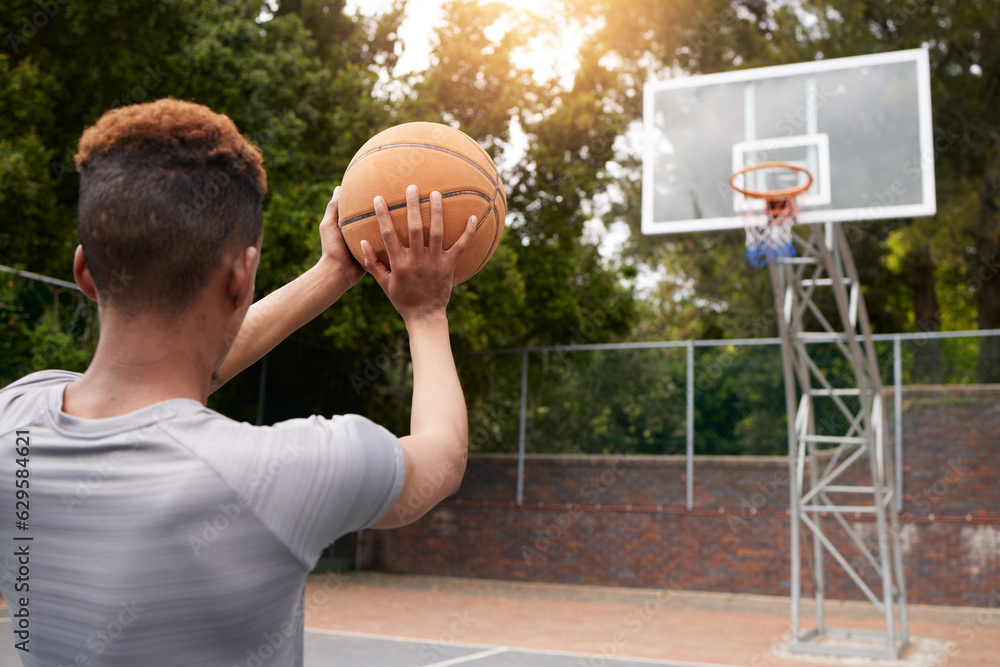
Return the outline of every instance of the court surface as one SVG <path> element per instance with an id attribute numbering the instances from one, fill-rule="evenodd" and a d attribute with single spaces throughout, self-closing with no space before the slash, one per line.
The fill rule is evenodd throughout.
<path id="1" fill-rule="evenodd" d="M 924 651 L 912 651 L 900 661 L 882 662 L 789 658 L 785 652 L 789 615 L 787 598 L 649 589 L 633 589 L 360 573 L 311 576 L 306 593 L 306 667 L 360 666 L 441 667 L 464 664 L 470 667 L 625 667 L 641 665 L 672 667 L 803 667 L 823 665 L 994 667 L 1000 663 L 1000 609 L 909 606 L 911 631 L 921 648 L 938 651 L 936 662 Z M 828 602 L 828 619 L 831 626 L 878 627 L 879 620 L 862 603 Z M 19 664 L 6 617 L 0 627 L 0 666 Z"/>

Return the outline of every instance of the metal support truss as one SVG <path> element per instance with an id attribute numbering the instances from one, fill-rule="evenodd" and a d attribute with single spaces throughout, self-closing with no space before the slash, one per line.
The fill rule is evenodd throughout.
<path id="1" fill-rule="evenodd" d="M 901 555 L 891 447 L 885 446 L 882 389 L 867 312 L 853 258 L 840 225 L 808 225 L 808 239 L 795 235 L 797 257 L 781 258 L 769 265 L 778 317 L 788 418 L 791 545 L 791 652 L 896 659 L 908 640 L 905 587 Z M 828 627 L 824 616 L 826 566 L 840 568 L 884 618 L 884 629 L 877 632 Z M 803 556 L 808 557 L 815 600 L 815 628 L 802 630 L 802 606 Z M 811 537 L 812 552 L 801 553 L 805 536 Z"/>

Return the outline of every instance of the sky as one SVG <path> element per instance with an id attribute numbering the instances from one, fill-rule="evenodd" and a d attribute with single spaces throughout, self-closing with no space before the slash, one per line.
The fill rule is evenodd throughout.
<path id="1" fill-rule="evenodd" d="M 399 33 L 404 48 L 394 74 L 398 75 L 425 69 L 429 63 L 430 39 L 436 27 L 445 20 L 442 6 L 446 0 L 407 0 L 404 20 Z M 563 82 L 570 81 L 575 69 L 575 55 L 583 36 L 570 30 L 561 34 L 557 43 L 550 39 L 547 43 L 537 41 L 513 63 L 518 66 L 528 66 L 537 71 L 540 77 L 547 78 L 556 73 Z M 557 0 L 503 0 L 505 4 L 515 9 L 528 10 L 547 16 L 558 15 L 561 3 Z M 368 15 L 386 11 L 392 4 L 392 0 L 347 0 L 346 6 L 347 12 L 359 11 Z"/>

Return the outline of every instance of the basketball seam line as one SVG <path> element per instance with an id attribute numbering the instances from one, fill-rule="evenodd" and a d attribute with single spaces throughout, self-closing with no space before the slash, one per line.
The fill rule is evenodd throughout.
<path id="1" fill-rule="evenodd" d="M 441 151 L 462 159 L 472 165 L 484 175 L 495 188 L 497 184 L 493 179 L 489 172 L 474 161 L 461 154 L 446 148 L 429 144 L 409 142 L 407 143 L 397 143 L 381 145 L 354 159 L 345 171 L 345 175 L 356 164 L 368 156 L 384 149 L 406 147 L 415 148 L 426 148 Z"/>
<path id="2" fill-rule="evenodd" d="M 506 209 L 506 200 L 505 193 L 502 189 L 502 184 L 499 174 L 499 170 L 496 170 L 497 180 L 495 186 L 494 195 L 486 215 L 492 212 L 497 221 L 494 227 L 494 237 L 491 242 L 491 248 L 484 258 L 471 275 L 478 273 L 493 255 L 499 243 L 499 238 L 506 221 L 500 221 L 497 214 L 496 201 L 496 197 L 498 193 L 502 193 Z"/>
<path id="3" fill-rule="evenodd" d="M 474 195 L 490 201 L 489 197 L 483 193 L 475 190 L 458 190 L 441 194 L 443 200 L 444 199 L 465 194 Z M 376 215 L 374 211 L 369 211 L 340 222 L 341 227 L 343 227 L 359 221 L 373 217 Z M 402 209 L 407 206 L 406 201 L 387 207 L 390 212 Z M 418 199 L 420 204 L 426 203 L 430 201 L 430 196 Z M 477 230 L 482 223 L 483 220 L 477 220 Z M 490 212 L 488 208 L 487 214 Z"/>
<path id="4" fill-rule="evenodd" d="M 484 258 L 476 268 L 470 275 L 473 275 L 482 269 L 492 256 L 495 251 L 498 244 L 499 232 L 502 228 L 502 223 L 494 224 L 494 237 L 491 243 L 490 250 L 484 257 Z M 491 202 L 490 208 L 484 218 L 488 216 L 491 212 L 498 218 L 495 205 Z"/>

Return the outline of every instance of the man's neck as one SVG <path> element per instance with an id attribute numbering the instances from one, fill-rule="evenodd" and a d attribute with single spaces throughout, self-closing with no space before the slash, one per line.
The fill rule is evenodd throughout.
<path id="1" fill-rule="evenodd" d="M 103 319 L 100 340 L 92 362 L 81 378 L 67 386 L 63 400 L 63 411 L 74 416 L 93 419 L 122 415 L 162 401 L 174 398 L 189 398 L 205 404 L 210 390 L 212 373 L 218 362 L 218 351 L 210 341 L 219 339 L 203 327 L 199 328 L 197 316 L 168 320 L 158 317 L 143 317 L 124 319 L 107 313 Z"/>

